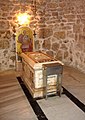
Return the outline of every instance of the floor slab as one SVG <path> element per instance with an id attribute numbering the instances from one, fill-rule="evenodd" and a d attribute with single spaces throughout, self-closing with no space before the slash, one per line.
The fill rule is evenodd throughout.
<path id="1" fill-rule="evenodd" d="M 37 117 L 34 112 L 30 104 L 25 95 L 18 82 L 16 78 L 16 75 L 14 73 L 10 72 L 9 71 L 7 75 L 6 71 L 4 74 L 0 74 L 0 120 L 37 120 Z"/>
<path id="2" fill-rule="evenodd" d="M 84 120 L 85 119 L 85 115 L 83 111 L 78 108 L 71 100 L 64 95 L 60 96 L 62 97 L 54 96 L 56 97 L 48 97 L 48 98 L 46 101 L 45 99 L 37 100 L 38 103 L 47 117 L 48 119 L 49 120 Z"/>
<path id="3" fill-rule="evenodd" d="M 62 86 L 66 87 L 64 88 L 66 89 L 78 99 L 84 104 L 85 104 L 85 74 L 76 69 L 71 67 L 65 66 L 64 68 L 63 77 Z"/>

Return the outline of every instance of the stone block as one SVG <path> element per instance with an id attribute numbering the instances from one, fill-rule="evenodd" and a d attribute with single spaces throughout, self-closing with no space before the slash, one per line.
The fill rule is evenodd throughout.
<path id="1" fill-rule="evenodd" d="M 65 31 L 58 31 L 60 32 L 55 32 L 54 35 L 55 38 L 60 39 L 65 39 L 66 38 Z"/>
<path id="2" fill-rule="evenodd" d="M 73 27 L 73 32 L 76 33 L 81 33 L 82 31 L 82 25 L 80 24 L 74 24 Z"/>
<path id="3" fill-rule="evenodd" d="M 51 48 L 51 44 L 49 38 L 48 40 L 44 40 L 43 44 L 43 48 L 48 49 L 50 49 Z"/>
<path id="4" fill-rule="evenodd" d="M 39 32 L 39 38 L 45 38 L 50 37 L 53 33 L 52 29 L 50 28 L 42 28 L 44 29 L 40 29 Z"/>
<path id="5" fill-rule="evenodd" d="M 67 50 L 67 46 L 64 44 L 62 44 L 61 47 L 62 50 Z"/>
<path id="6" fill-rule="evenodd" d="M 65 51 L 64 54 L 64 59 L 68 57 L 69 53 L 68 55 L 68 51 Z"/>
<path id="7" fill-rule="evenodd" d="M 54 43 L 52 44 L 52 48 L 55 52 L 56 51 L 58 50 L 60 45 L 58 44 L 60 43 Z"/>
<path id="8" fill-rule="evenodd" d="M 56 9 L 58 6 L 59 5 L 55 2 L 50 2 L 47 4 L 47 8 L 54 9 Z"/>
<path id="9" fill-rule="evenodd" d="M 49 51 L 51 50 L 45 52 L 47 53 L 47 54 L 53 57 L 54 55 L 53 56 L 53 51 Z"/>
<path id="10" fill-rule="evenodd" d="M 8 29 L 9 27 L 9 22 L 7 21 L 0 21 L 0 29 L 4 30 L 2 29 Z"/>
<path id="11" fill-rule="evenodd" d="M 59 50 L 55 58 L 62 61 L 62 54 L 63 54 L 61 50 Z"/>
<path id="12" fill-rule="evenodd" d="M 85 44 L 85 35 L 84 34 L 80 34 L 79 37 L 79 43 L 81 44 Z"/>
<path id="13" fill-rule="evenodd" d="M 5 49 L 9 48 L 9 41 L 7 40 L 3 40 L 3 49 Z"/>
<path id="14" fill-rule="evenodd" d="M 0 49 L 3 49 L 3 42 L 4 41 L 0 40 Z"/>

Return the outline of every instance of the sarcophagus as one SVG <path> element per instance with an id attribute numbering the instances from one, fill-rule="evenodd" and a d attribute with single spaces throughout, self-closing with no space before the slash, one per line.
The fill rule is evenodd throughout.
<path id="1" fill-rule="evenodd" d="M 21 53 L 22 61 L 23 71 L 22 78 L 25 84 L 29 90 L 31 94 L 33 97 L 34 98 L 43 97 L 45 95 L 46 81 L 45 82 L 44 78 L 47 73 L 46 72 L 48 71 L 45 72 L 46 69 L 45 69 L 44 65 L 47 64 L 51 65 L 55 63 L 57 65 L 58 65 L 57 73 L 58 73 L 57 75 L 55 72 L 53 75 L 53 73 L 49 75 L 47 77 L 48 91 L 50 92 L 54 91 L 52 92 L 56 92 L 56 84 L 57 84 L 61 85 L 62 81 L 60 76 L 58 83 L 56 83 L 57 81 L 58 74 L 61 74 L 62 74 L 62 69 L 63 63 L 60 61 L 54 59 L 46 54 L 45 54 L 41 52 L 28 52 L 26 53 Z M 51 73 L 51 69 L 50 68 L 50 73 Z"/>
<path id="2" fill-rule="evenodd" d="M 62 67 L 62 63 L 59 61 L 54 59 L 46 54 L 45 54 L 41 52 L 32 52 L 35 51 L 35 46 L 33 36 L 33 30 L 32 32 L 31 28 L 25 26 L 21 26 L 17 31 L 16 36 L 16 67 L 17 71 L 23 69 L 23 71 L 22 78 L 25 84 L 34 98 L 41 97 L 43 97 L 45 93 L 46 95 L 48 91 L 49 92 L 53 92 L 57 90 L 58 91 L 60 91 L 61 87 L 61 81 Z M 21 65 L 21 59 L 22 57 L 22 68 Z M 20 58 L 20 63 L 19 61 Z M 21 58 L 20 57 L 21 55 Z"/>

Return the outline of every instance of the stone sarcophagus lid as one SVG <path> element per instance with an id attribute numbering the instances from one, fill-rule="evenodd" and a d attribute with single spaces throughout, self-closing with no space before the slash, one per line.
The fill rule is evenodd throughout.
<path id="1" fill-rule="evenodd" d="M 62 69 L 63 63 L 60 61 L 54 59 L 46 54 L 45 54 L 41 52 L 27 52 L 25 53 L 21 53 L 22 60 L 22 64 L 23 68 L 22 78 L 25 84 L 29 90 L 31 94 L 34 97 L 32 98 L 36 98 L 43 97 L 45 94 L 46 82 L 44 78 L 46 78 L 48 86 L 48 91 L 50 92 L 54 91 L 54 92 L 56 91 L 56 87 L 60 87 L 58 86 L 60 85 L 61 87 L 62 80 L 61 82 L 61 77 L 58 76 L 58 75 L 62 74 Z M 50 65 L 50 70 L 49 68 L 51 74 L 50 74 L 47 76 L 46 77 L 47 73 L 45 72 L 49 71 L 45 68 L 49 67 Z M 53 67 L 52 66 L 55 65 L 57 66 L 57 71 L 58 74 L 55 73 L 55 69 L 56 67 L 51 68 Z M 48 65 L 47 67 L 44 65 Z M 57 79 L 59 77 L 58 81 L 59 80 L 58 82 Z M 52 74 L 53 69 L 54 71 Z M 57 81 L 58 83 L 56 83 Z M 57 84 L 57 86 L 55 85 Z M 52 68 L 52 71 L 51 70 Z"/>

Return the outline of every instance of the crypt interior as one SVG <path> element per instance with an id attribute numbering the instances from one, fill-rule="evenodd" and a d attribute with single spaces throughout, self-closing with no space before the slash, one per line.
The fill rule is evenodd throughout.
<path id="1" fill-rule="evenodd" d="M 60 120 L 85 120 L 85 0 L 0 0 L 0 120 Z"/>

